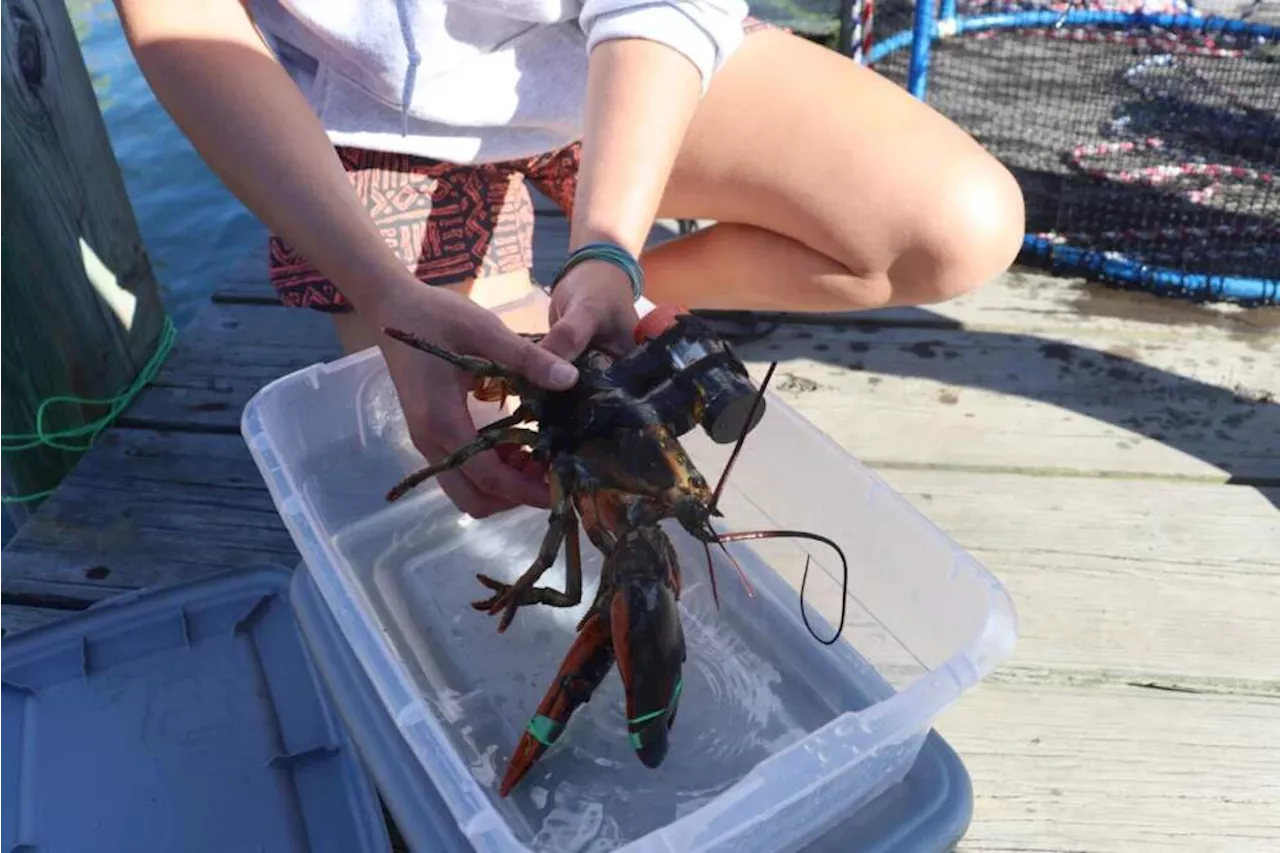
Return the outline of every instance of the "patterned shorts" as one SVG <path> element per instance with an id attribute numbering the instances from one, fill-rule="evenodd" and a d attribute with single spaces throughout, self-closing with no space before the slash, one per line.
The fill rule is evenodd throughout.
<path id="1" fill-rule="evenodd" d="M 571 217 L 580 157 L 580 145 L 576 144 L 528 159 L 491 164 L 461 165 L 407 155 L 339 146 L 335 148 L 357 195 L 395 255 L 426 285 L 448 285 L 531 268 L 535 213 L 527 181 Z M 351 311 L 351 305 L 328 278 L 313 267 L 277 235 L 269 238 L 269 278 L 283 305 L 336 313 Z M 748 33 L 774 26 L 749 18 L 743 29 Z"/>

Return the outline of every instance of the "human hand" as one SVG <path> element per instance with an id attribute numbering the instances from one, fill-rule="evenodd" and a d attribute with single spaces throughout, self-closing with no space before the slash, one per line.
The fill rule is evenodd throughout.
<path id="1" fill-rule="evenodd" d="M 550 329 L 540 343 L 541 347 L 569 361 L 576 359 L 589 345 L 597 346 L 619 358 L 634 346 L 633 331 L 639 320 L 635 307 L 630 281 L 625 273 L 609 262 L 588 261 L 573 267 L 553 289 L 549 315 Z"/>
<path id="2" fill-rule="evenodd" d="M 495 314 L 453 291 L 415 286 L 407 288 L 378 307 L 373 319 L 380 328 L 390 326 L 410 331 L 451 352 L 487 358 L 550 390 L 564 390 L 577 382 L 577 371 L 571 364 L 511 331 Z M 440 463 L 447 455 L 474 440 L 477 431 L 466 401 L 475 376 L 438 358 L 386 337 L 379 344 L 401 403 L 413 443 L 431 465 Z M 549 489 L 544 473 L 529 462 L 527 454 L 485 451 L 457 467 L 436 477 L 443 491 L 460 510 L 478 519 L 522 504 L 550 508 Z"/>

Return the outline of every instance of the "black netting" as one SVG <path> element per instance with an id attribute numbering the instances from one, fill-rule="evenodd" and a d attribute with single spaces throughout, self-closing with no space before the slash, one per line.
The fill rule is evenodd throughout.
<path id="1" fill-rule="evenodd" d="M 1028 229 L 1068 262 L 1084 260 L 1108 264 L 1095 272 L 1125 283 L 1143 283 L 1143 268 L 1170 271 L 1197 296 L 1200 275 L 1280 280 L 1280 192 L 1273 173 L 1280 171 L 1280 60 L 1276 41 L 1232 35 L 1217 27 L 1173 28 L 1063 25 L 1059 27 L 1005 28 L 960 34 L 934 43 L 927 81 L 927 101 L 967 129 L 1017 174 L 1028 204 Z M 908 49 L 877 67 L 905 84 Z M 974 3 L 957 9 L 961 16 L 1010 10 Z M 1239 296 L 1266 295 L 1267 288 L 1239 283 Z M 1030 251 L 1032 261 L 1049 258 Z"/>
<path id="2" fill-rule="evenodd" d="M 1051 245 L 1056 263 L 1070 268 L 1084 261 L 1091 277 L 1200 297 L 1275 302 L 1280 288 L 1280 42 L 1271 19 L 1251 34 L 1230 34 L 1221 22 L 1280 15 L 1259 3 L 1201 13 L 1180 0 L 1149 0 L 1142 12 L 1202 20 L 1190 27 L 1073 24 L 1080 14 L 1140 11 L 1136 4 L 1118 0 L 1060 5 L 961 0 L 956 11 L 960 19 L 1036 12 L 1055 23 L 1069 12 L 1066 22 L 961 32 L 932 42 L 925 96 L 930 104 L 969 131 L 1016 174 L 1025 192 L 1029 233 L 1044 238 L 1021 260 L 1045 262 Z M 878 57 L 873 67 L 905 87 L 908 71 L 914 4 L 905 0 L 875 3 L 872 32 L 874 44 L 882 46 L 898 35 L 903 49 Z M 837 28 L 841 3 L 812 0 L 767 3 L 828 17 Z M 1203 276 L 1244 279 L 1225 284 Z M 787 18 L 780 10 L 770 9 L 765 17 Z"/>

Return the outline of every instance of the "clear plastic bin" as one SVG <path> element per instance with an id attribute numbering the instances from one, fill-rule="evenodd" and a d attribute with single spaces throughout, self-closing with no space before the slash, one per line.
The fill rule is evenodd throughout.
<path id="1" fill-rule="evenodd" d="M 818 532 L 839 542 L 851 564 L 843 641 L 820 645 L 803 625 L 798 591 L 806 556 L 812 557 L 804 604 L 812 628 L 826 638 L 840 611 L 840 562 L 828 548 L 802 540 L 771 540 L 730 544 L 751 589 L 722 554 L 715 555 L 720 608 L 712 602 L 704 550 L 675 524 L 667 527 L 681 559 L 684 587 L 680 608 L 690 654 L 668 759 L 655 771 L 642 766 L 627 743 L 620 679 L 612 672 L 591 702 L 579 709 L 559 742 L 506 800 L 495 793 L 509 755 L 572 641 L 573 629 L 594 596 L 600 558 L 583 536 L 584 601 L 575 609 L 523 608 L 506 634 L 497 634 L 497 619 L 471 609 L 469 602 L 488 596 L 475 573 L 512 580 L 532 563 L 545 528 L 547 512 L 527 507 L 481 521 L 459 514 L 432 482 L 388 506 L 385 490 L 423 462 L 412 445 L 381 355 L 375 349 L 297 372 L 267 385 L 246 407 L 241 429 L 286 524 L 353 653 L 476 851 L 776 852 L 800 849 L 905 776 L 936 716 L 1011 653 L 1017 631 L 1012 603 L 997 580 L 876 476 L 775 396 L 745 446 L 722 497 L 720 531 L 787 527 Z M 693 430 L 682 441 L 709 482 L 716 482 L 731 450 Z M 514 328 L 531 328 L 546 312 L 541 292 L 499 310 Z M 503 414 L 494 405 L 474 404 L 478 426 Z M 563 589 L 563 555 L 542 581 Z"/>

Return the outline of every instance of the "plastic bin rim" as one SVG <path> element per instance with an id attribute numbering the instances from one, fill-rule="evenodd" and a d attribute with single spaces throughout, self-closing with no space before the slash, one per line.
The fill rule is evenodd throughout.
<path id="1" fill-rule="evenodd" d="M 984 678 L 1012 654 L 1017 635 L 1017 616 L 1010 593 L 986 567 L 974 560 L 974 569 L 984 575 L 989 596 L 988 616 L 976 639 L 893 695 L 864 709 L 839 713 L 809 736 L 861 719 L 868 725 L 898 716 L 893 725 L 882 730 L 881 743 L 892 742 L 907 732 L 924 729 L 956 696 L 941 700 L 938 693 L 948 685 L 962 693 Z M 448 765 L 455 779 L 468 780 L 467 789 L 452 785 L 430 766 L 424 766 L 463 832 L 470 840 L 496 831 L 511 850 L 529 851 L 492 809 L 463 816 L 454 806 L 459 799 L 471 799 L 476 791 L 483 794 L 462 758 L 448 749 L 436 757 Z M 271 395 L 278 386 L 304 381 L 307 377 L 382 358 L 376 346 L 326 362 L 318 362 L 271 381 L 249 399 L 241 416 L 241 431 L 258 466 L 262 468 L 261 450 L 250 438 L 252 423 L 262 399 Z M 303 558 L 348 641 L 352 641 L 348 620 L 357 619 L 373 637 L 379 634 L 366 613 L 339 612 L 325 589 L 329 585 L 317 576 L 305 553 Z M 417 721 L 438 729 L 437 721 L 419 696 L 394 716 L 397 730 L 413 745 L 406 726 Z M 838 453 L 853 458 L 848 451 L 771 393 L 771 406 L 810 432 L 810 436 Z M 654 842 L 682 825 L 687 827 L 697 822 L 700 809 L 631 842 L 637 846 Z M 393 656 L 382 654 L 383 659 L 407 694 L 415 696 L 402 662 Z M 758 778 L 760 765 L 707 803 L 704 808 L 723 800 Z M 283 512 L 277 482 L 261 470 L 278 512 L 295 538 L 294 521 Z M 829 773 L 820 778 L 799 780 L 798 792 L 774 805 L 777 809 L 798 799 Z M 312 540 L 332 567 L 340 563 L 330 544 L 317 535 Z M 873 481 L 893 494 L 898 493 L 872 469 L 862 466 Z M 295 495 L 299 492 L 286 472 L 278 471 Z M 921 513 L 922 520 L 942 536 L 947 535 Z M 366 652 L 357 652 L 357 657 L 367 669 Z M 276 448 L 269 437 L 261 435 L 274 454 Z M 898 713 L 903 708 L 912 708 L 913 714 Z M 345 590 L 349 583 L 339 577 L 338 581 Z M 444 740 L 443 731 L 433 732 Z M 787 750 L 802 746 L 802 741 Z M 416 745 L 412 747 L 421 761 Z"/>

